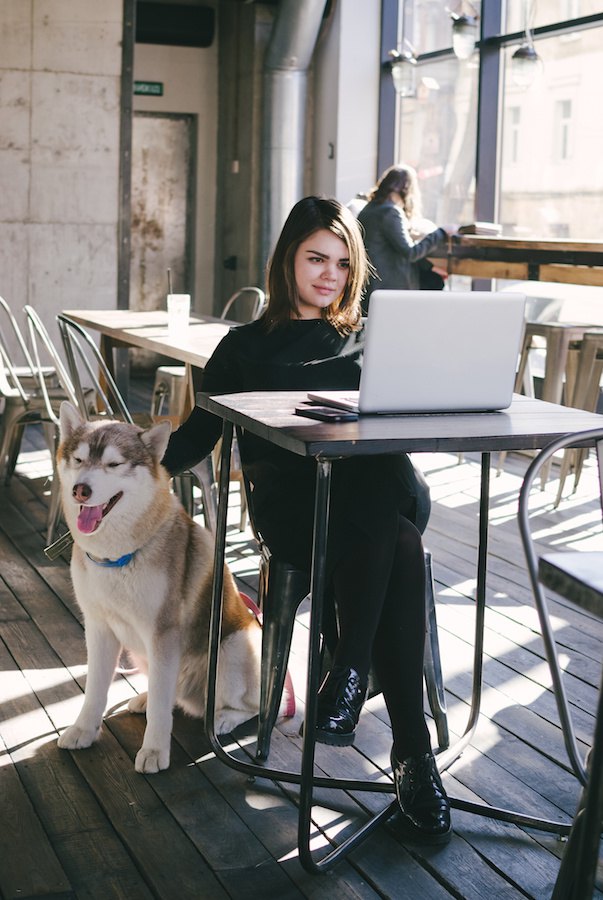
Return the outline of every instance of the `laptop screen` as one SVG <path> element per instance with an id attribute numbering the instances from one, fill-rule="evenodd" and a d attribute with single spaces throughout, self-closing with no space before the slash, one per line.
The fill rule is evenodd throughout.
<path id="1" fill-rule="evenodd" d="M 484 411 L 505 409 L 511 403 L 525 314 L 525 296 L 513 293 L 492 292 L 414 291 L 377 291 L 372 294 L 366 330 L 366 339 L 358 402 L 360 413 Z M 353 392 L 314 391 L 309 397 L 316 402 L 336 403 L 337 395 L 350 396 Z"/>

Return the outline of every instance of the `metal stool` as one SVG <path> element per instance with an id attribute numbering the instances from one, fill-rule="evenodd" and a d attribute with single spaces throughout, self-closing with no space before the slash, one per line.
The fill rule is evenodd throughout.
<path id="1" fill-rule="evenodd" d="M 597 327 L 592 325 L 560 322 L 526 322 L 516 382 L 516 390 L 533 396 L 533 384 L 526 390 L 526 379 L 529 375 L 529 355 L 531 350 L 535 349 L 534 338 L 539 337 L 545 341 L 546 350 L 545 367 L 541 400 L 561 404 L 563 397 L 563 390 L 567 372 L 574 362 L 571 345 L 581 340 L 585 333 Z"/>
<path id="2" fill-rule="evenodd" d="M 151 412 L 154 416 L 162 414 L 163 406 L 167 402 L 170 414 L 175 414 L 183 408 L 187 383 L 185 376 L 186 370 L 185 366 L 176 366 L 162 365 L 157 368 L 153 390 Z"/>
<path id="3" fill-rule="evenodd" d="M 545 343 L 546 357 L 541 399 L 553 403 L 562 403 L 565 384 L 567 396 L 567 385 L 572 379 L 576 362 L 578 343 L 586 332 L 593 330 L 596 326 L 585 324 L 558 322 L 538 322 L 528 321 L 525 325 L 514 391 L 530 396 L 535 396 L 533 379 L 530 369 L 530 352 L 537 348 L 534 338 L 541 338 Z M 545 487 L 550 466 L 548 465 L 541 470 L 541 490 Z M 507 453 L 502 451 L 499 455 L 497 470 L 500 474 Z"/>
<path id="4" fill-rule="evenodd" d="M 599 399 L 601 378 L 603 371 L 603 328 L 584 333 L 580 342 L 575 378 L 568 379 L 568 386 L 569 401 L 567 405 L 592 412 L 596 411 Z M 564 452 L 560 471 L 558 492 L 555 503 L 555 509 L 561 500 L 565 479 L 573 467 L 574 473 L 574 492 L 578 486 L 583 464 L 588 455 L 588 450 L 572 448 L 567 448 Z"/>

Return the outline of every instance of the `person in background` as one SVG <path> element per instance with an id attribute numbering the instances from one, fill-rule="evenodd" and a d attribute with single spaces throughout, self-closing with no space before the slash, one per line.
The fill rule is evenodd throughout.
<path id="1" fill-rule="evenodd" d="M 423 661 L 425 638 L 425 564 L 421 535 L 429 515 L 429 492 L 423 478 L 404 454 L 347 458 L 335 461 L 332 468 L 329 530 L 325 574 L 337 627 L 330 646 L 332 666 L 319 689 L 316 740 L 336 746 L 350 746 L 367 692 L 369 671 L 373 666 L 389 713 L 393 736 L 391 760 L 402 824 L 413 840 L 444 844 L 451 836 L 450 805 L 437 770 L 423 708 Z M 360 230 L 353 213 L 335 200 L 308 196 L 292 208 L 276 245 L 268 271 L 268 306 L 258 320 L 232 328 L 213 353 L 203 372 L 202 390 L 221 393 L 262 390 L 358 389 L 361 368 L 363 329 L 360 300 L 370 269 Z M 241 464 L 252 487 L 255 522 L 272 554 L 303 570 L 310 571 L 316 475 L 316 460 L 299 456 L 245 432 L 240 439 Z M 222 421 L 197 406 L 179 429 L 171 435 L 163 463 L 172 475 L 185 470 L 210 453 L 221 434 Z"/>
<path id="2" fill-rule="evenodd" d="M 442 244 L 448 235 L 457 232 L 457 225 L 436 227 L 430 222 L 421 218 L 421 201 L 417 175 L 412 166 L 398 165 L 387 169 L 369 194 L 369 201 L 359 212 L 358 219 L 363 228 L 365 245 L 375 273 L 370 279 L 363 301 L 363 312 L 368 313 L 371 293 L 377 288 L 402 290 L 441 289 L 444 285 L 445 271 L 432 266 L 427 257 L 434 247 Z"/>

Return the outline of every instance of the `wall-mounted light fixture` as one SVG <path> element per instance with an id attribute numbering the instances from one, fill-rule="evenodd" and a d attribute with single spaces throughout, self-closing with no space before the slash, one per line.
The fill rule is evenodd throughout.
<path id="1" fill-rule="evenodd" d="M 511 71 L 513 82 L 519 87 L 529 87 L 542 69 L 542 60 L 535 49 L 530 27 L 530 12 L 531 4 L 528 0 L 524 0 L 524 40 L 520 46 L 513 54 L 511 60 Z"/>
<path id="2" fill-rule="evenodd" d="M 479 37 L 479 13 L 473 4 L 463 0 L 455 11 L 445 7 L 452 20 L 452 44 L 455 55 L 462 60 L 469 59 L 472 55 Z"/>
<path id="3" fill-rule="evenodd" d="M 390 70 L 395 90 L 402 97 L 412 97 L 416 96 L 416 70 L 417 60 L 411 49 L 407 49 L 402 52 L 398 50 L 390 50 L 388 54 L 390 58 L 386 64 Z"/>

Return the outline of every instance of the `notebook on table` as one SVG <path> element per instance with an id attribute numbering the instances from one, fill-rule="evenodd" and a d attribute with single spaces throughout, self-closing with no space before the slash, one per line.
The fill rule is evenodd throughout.
<path id="1" fill-rule="evenodd" d="M 376 290 L 371 297 L 359 391 L 313 391 L 308 393 L 308 401 L 369 414 L 436 413 L 440 412 L 495 411 L 507 408 L 511 402 L 524 323 L 525 295 L 495 292 L 413 291 Z"/>

